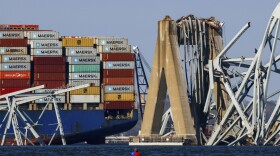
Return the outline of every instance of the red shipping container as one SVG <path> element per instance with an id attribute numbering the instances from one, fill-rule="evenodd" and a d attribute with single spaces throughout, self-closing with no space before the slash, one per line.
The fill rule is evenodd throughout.
<path id="1" fill-rule="evenodd" d="M 105 111 L 107 109 L 134 109 L 134 102 L 129 101 L 117 102 L 106 102 L 108 101 L 104 102 L 104 107 Z"/>
<path id="2" fill-rule="evenodd" d="M 117 77 L 134 77 L 134 70 L 132 69 L 122 69 L 120 70 L 113 69 L 109 70 L 103 70 L 103 76 L 104 78 Z"/>
<path id="3" fill-rule="evenodd" d="M 2 71 L 1 73 L 0 71 L 0 79 L 30 79 L 30 72 L 24 71 L 5 71 L 7 72 Z"/>
<path id="4" fill-rule="evenodd" d="M 19 80 L 13 79 L 15 80 L 1 80 L 0 84 L 0 88 L 29 88 L 30 86 L 30 81 L 29 79 Z"/>
<path id="5" fill-rule="evenodd" d="M 65 64 L 63 65 L 35 65 L 34 68 L 34 72 L 37 73 L 65 73 L 66 71 L 66 66 Z"/>
<path id="6" fill-rule="evenodd" d="M 103 78 L 103 81 L 104 85 L 134 85 L 134 77 L 130 77 L 126 78 Z"/>
<path id="7" fill-rule="evenodd" d="M 134 54 L 132 53 L 102 53 L 102 61 L 134 61 Z"/>
<path id="8" fill-rule="evenodd" d="M 65 81 L 66 77 L 66 74 L 64 73 L 34 73 L 34 81 L 41 81 L 43 80 L 52 81 L 56 80 L 61 81 Z"/>
<path id="9" fill-rule="evenodd" d="M 27 41 L 29 40 L 25 39 L 0 39 L 0 47 L 27 47 Z"/>
<path id="10" fill-rule="evenodd" d="M 46 85 L 45 88 L 48 89 L 52 89 L 65 88 L 66 81 L 34 81 L 33 86 Z"/>
<path id="11" fill-rule="evenodd" d="M 0 88 L 0 95 L 7 94 L 13 92 L 20 91 L 18 90 L 28 89 L 26 88 Z"/>
<path id="12" fill-rule="evenodd" d="M 45 57 L 35 57 L 34 55 L 33 59 L 34 65 L 65 65 L 66 63 L 66 58 L 63 56 Z"/>

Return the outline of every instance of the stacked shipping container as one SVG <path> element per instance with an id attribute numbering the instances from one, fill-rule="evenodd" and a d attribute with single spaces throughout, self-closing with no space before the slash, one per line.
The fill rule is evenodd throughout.
<path id="1" fill-rule="evenodd" d="M 30 57 L 27 53 L 27 41 L 24 37 L 24 32 L 22 31 L 7 31 L 4 30 L 0 31 L 0 95 L 5 94 L 23 89 L 31 87 L 30 86 Z"/>
<path id="2" fill-rule="evenodd" d="M 131 53 L 131 47 L 128 43 L 128 39 L 118 38 L 67 37 L 60 38 L 58 32 L 50 31 L 38 30 L 37 25 L 32 25 L 27 29 L 20 27 L 16 30 L 12 29 L 3 30 L 7 26 L 2 25 L 3 28 L 0 32 L 0 94 L 4 94 L 33 86 L 46 85 L 46 89 L 37 90 L 36 93 L 44 93 L 53 92 L 61 88 L 65 88 L 68 81 L 68 87 L 90 83 L 92 84 L 90 87 L 73 91 L 66 94 L 62 94 L 56 97 L 57 103 L 63 103 L 70 106 L 64 106 L 65 109 L 72 109 L 72 104 L 79 105 L 79 109 L 82 108 L 86 110 L 90 108 L 86 104 L 90 104 L 99 105 L 99 109 L 103 109 L 103 107 L 107 110 L 118 112 L 118 110 L 125 110 L 124 113 L 134 108 L 134 54 Z M 49 98 L 46 98 L 34 101 L 36 103 L 45 103 L 49 101 Z"/>
<path id="3" fill-rule="evenodd" d="M 134 109 L 134 56 L 131 52 L 130 46 L 126 44 L 128 44 L 127 39 L 115 38 L 99 38 L 98 40 L 99 50 L 102 54 L 103 68 L 103 81 L 104 87 L 103 85 L 104 97 L 103 96 L 104 104 L 104 109 L 109 110 L 114 109 L 118 110 L 123 109 Z"/>
<path id="4" fill-rule="evenodd" d="M 83 109 L 87 109 L 87 103 L 94 103 L 99 104 L 100 100 L 100 58 L 97 54 L 96 50 L 94 47 L 94 38 L 82 37 L 63 37 L 62 40 L 63 47 L 65 47 L 66 53 L 68 60 L 69 66 L 68 64 L 69 76 L 69 86 L 74 86 L 88 83 L 92 83 L 92 86 L 85 88 L 73 91 L 70 92 L 70 103 L 74 104 L 77 103 L 83 103 Z"/>
<path id="5" fill-rule="evenodd" d="M 37 90 L 36 92 L 40 93 L 51 92 L 56 90 L 60 88 L 64 88 L 66 84 L 66 60 L 65 56 L 62 56 L 62 46 L 59 40 L 59 33 L 52 31 L 29 31 L 25 33 L 29 40 L 28 41 L 31 47 L 31 54 L 33 59 L 34 67 L 34 76 L 33 74 L 34 80 L 33 85 L 35 86 L 42 85 L 46 85 L 44 90 Z M 66 102 L 65 98 L 65 94 L 56 97 L 57 103 L 64 103 Z M 49 98 L 40 99 L 35 101 L 35 103 L 47 103 L 49 100 Z"/>

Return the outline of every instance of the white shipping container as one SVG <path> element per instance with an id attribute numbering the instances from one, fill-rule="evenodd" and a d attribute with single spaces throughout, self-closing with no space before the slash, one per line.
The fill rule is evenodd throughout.
<path id="1" fill-rule="evenodd" d="M 99 103 L 100 101 L 100 95 L 70 95 L 70 103 Z"/>
<path id="2" fill-rule="evenodd" d="M 31 46 L 31 48 L 42 49 L 53 49 L 62 48 L 62 44 L 61 41 L 57 40 L 28 40 L 28 42 Z"/>
<path id="3" fill-rule="evenodd" d="M 59 90 L 60 89 L 39 89 L 34 91 L 35 93 L 46 94 L 52 93 Z M 65 93 L 60 93 L 62 94 L 58 94 L 61 95 L 65 95 Z"/>
<path id="4" fill-rule="evenodd" d="M 65 48 L 66 50 L 66 56 L 96 56 L 97 52 L 97 49 L 92 47 L 67 47 Z"/>
<path id="5" fill-rule="evenodd" d="M 5 54 L 10 55 L 14 54 L 16 55 L 23 54 L 27 54 L 27 47 L 0 47 L 0 54 Z"/>
<path id="6" fill-rule="evenodd" d="M 30 62 L 30 55 L 2 55 L 2 57 L 1 61 L 4 62 L 10 63 L 15 62 Z"/>
<path id="7" fill-rule="evenodd" d="M 124 38 L 120 38 L 108 37 L 100 37 L 96 39 L 98 41 L 95 43 L 98 43 L 98 45 L 127 45 L 128 43 L 128 39 Z"/>
<path id="8" fill-rule="evenodd" d="M 134 86 L 132 85 L 107 85 L 104 87 L 105 93 L 133 93 L 134 91 Z"/>
<path id="9" fill-rule="evenodd" d="M 92 83 L 93 86 L 100 86 L 100 80 L 69 80 L 69 84 L 67 85 L 72 86 L 82 85 L 85 84 Z"/>
<path id="10" fill-rule="evenodd" d="M 134 69 L 134 61 L 111 61 L 107 62 L 103 62 L 103 68 L 106 69 Z"/>
<path id="11" fill-rule="evenodd" d="M 23 31 L 1 31 L 0 34 L 0 39 L 19 39 L 24 38 L 24 34 Z"/>
<path id="12" fill-rule="evenodd" d="M 42 56 L 48 55 L 46 56 L 53 55 L 62 55 L 62 49 L 31 49 L 31 55 Z"/>
<path id="13" fill-rule="evenodd" d="M 0 71 L 30 71 L 30 63 L 2 63 L 1 66 Z"/>
<path id="14" fill-rule="evenodd" d="M 100 73 L 69 73 L 69 79 L 100 79 Z"/>
<path id="15" fill-rule="evenodd" d="M 96 57 L 89 56 L 85 57 L 68 57 L 69 64 L 100 64 L 100 57 Z"/>
<path id="16" fill-rule="evenodd" d="M 59 33 L 54 31 L 26 31 L 25 33 L 25 37 L 29 38 L 27 39 L 38 40 L 46 40 L 59 39 Z"/>
<path id="17" fill-rule="evenodd" d="M 50 101 L 51 99 L 51 97 L 45 97 L 37 100 L 35 100 L 35 103 L 46 103 Z M 55 100 L 56 100 L 57 103 L 65 103 L 65 98 L 66 100 L 65 96 L 56 96 Z"/>
<path id="18" fill-rule="evenodd" d="M 98 52 L 100 53 L 105 52 L 106 54 L 106 52 L 121 53 L 130 53 L 131 51 L 131 45 L 103 45 L 103 46 L 101 45 L 99 46 L 98 47 Z"/>

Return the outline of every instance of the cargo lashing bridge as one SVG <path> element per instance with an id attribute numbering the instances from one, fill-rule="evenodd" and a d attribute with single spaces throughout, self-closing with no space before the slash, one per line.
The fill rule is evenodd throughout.
<path id="1" fill-rule="evenodd" d="M 280 90 L 269 94 L 270 80 L 273 74 L 280 74 L 277 64 L 280 58 L 278 46 L 280 18 L 280 4 L 278 4 L 269 20 L 261 43 L 254 56 L 249 58 L 247 57 L 229 58 L 225 55 L 229 53 L 231 48 L 246 31 L 251 26 L 248 22 L 232 39 L 225 47 L 223 47 L 222 32 L 222 23 L 216 20 L 212 17 L 208 19 L 197 19 L 193 15 L 185 16 L 175 22 L 168 16 L 164 19 L 158 22 L 158 36 L 151 73 L 147 98 L 140 135 L 131 139 L 130 145 L 229 145 L 278 145 L 279 141 L 280 124 L 278 119 L 280 114 L 280 96 L 271 114 L 267 114 L 267 109 L 270 99 L 279 94 Z M 168 115 L 172 117 L 175 132 L 173 136 L 167 136 L 162 134 L 162 126 L 166 124 L 166 121 L 161 122 L 163 117 L 167 119 Z M 170 98 L 170 109 L 164 114 L 164 108 L 167 90 Z M 183 46 L 184 52 L 184 56 L 183 63 L 181 63 L 179 45 Z M 213 129 L 209 132 L 210 126 Z"/>
<path id="2" fill-rule="evenodd" d="M 0 99 L 5 99 L 5 101 L 0 101 L 0 108 L 8 110 L 3 120 L 0 125 L 0 128 L 5 125 L 4 131 L 0 133 L 2 136 L 1 146 L 5 145 L 6 139 L 7 134 L 8 136 L 8 131 L 12 126 L 12 133 L 14 136 L 17 147 L 18 146 L 28 145 L 29 144 L 34 145 L 34 141 L 41 145 L 46 145 L 41 136 L 36 130 L 35 126 L 40 126 L 39 122 L 49 104 L 53 104 L 57 121 L 57 127 L 48 144 L 50 146 L 52 142 L 58 130 L 59 130 L 60 137 L 63 145 L 66 145 L 65 135 L 63 129 L 63 124 L 61 121 L 59 110 L 56 100 L 56 96 L 60 94 L 79 89 L 88 87 L 92 84 L 85 84 L 81 85 L 64 89 L 61 89 L 51 93 L 40 94 L 36 93 L 28 93 L 30 92 L 45 88 L 43 85 L 6 94 L 0 96 Z M 33 122 L 31 119 L 23 110 L 19 109 L 19 105 L 26 103 L 36 100 L 40 99 L 50 97 L 49 100 L 42 111 L 36 122 Z M 32 136 L 32 139 L 29 138 L 28 132 L 31 132 Z M 26 126 L 24 128 L 20 127 L 22 125 Z"/>

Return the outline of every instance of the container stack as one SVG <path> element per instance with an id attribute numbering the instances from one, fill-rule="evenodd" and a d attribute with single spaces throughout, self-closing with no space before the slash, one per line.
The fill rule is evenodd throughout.
<path id="1" fill-rule="evenodd" d="M 28 88 L 30 87 L 30 57 L 27 53 L 27 39 L 24 38 L 24 33 L 23 31 L 3 30 L 1 28 L 0 33 L 0 95 Z"/>
<path id="2" fill-rule="evenodd" d="M 93 85 L 89 87 L 77 90 L 70 92 L 69 100 L 72 105 L 72 109 L 81 109 L 85 110 L 90 109 L 94 109 L 92 104 L 100 104 L 100 58 L 97 54 L 97 50 L 94 47 L 94 38 L 86 37 L 62 37 L 62 44 L 66 51 L 67 58 L 69 65 L 68 64 L 69 76 L 69 86 L 75 86 L 90 83 Z"/>
<path id="3" fill-rule="evenodd" d="M 134 54 L 131 53 L 131 49 L 127 39 L 119 38 L 98 38 L 98 48 L 102 56 L 103 66 L 103 87 L 104 95 L 103 99 L 104 105 L 104 109 L 109 110 L 130 110 L 134 108 Z"/>
<path id="4" fill-rule="evenodd" d="M 62 56 L 62 45 L 59 39 L 59 33 L 54 31 L 29 31 L 25 33 L 29 40 L 28 41 L 31 47 L 31 54 L 33 59 L 34 67 L 34 79 L 33 86 L 45 85 L 45 89 L 41 90 L 37 90 L 36 93 L 45 93 L 54 91 L 58 89 L 65 88 L 66 82 L 66 60 L 65 56 Z M 58 103 L 65 103 L 65 93 L 64 95 L 60 95 L 55 98 Z M 49 97 L 34 101 L 37 103 L 46 103 L 49 101 Z"/>

